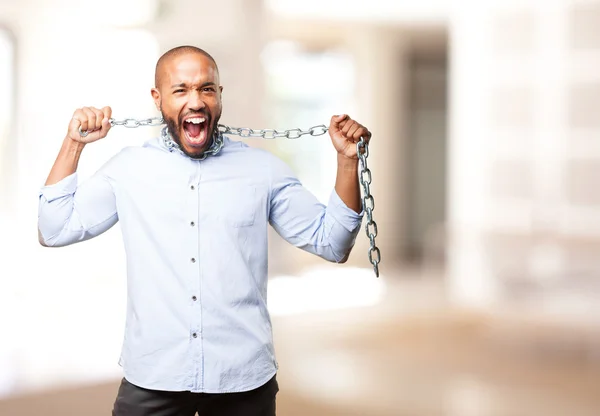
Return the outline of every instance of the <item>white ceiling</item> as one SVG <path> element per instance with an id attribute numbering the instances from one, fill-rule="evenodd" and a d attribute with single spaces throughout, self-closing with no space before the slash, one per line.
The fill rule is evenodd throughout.
<path id="1" fill-rule="evenodd" d="M 449 0 L 314 0 L 264 0 L 266 6 L 273 14 L 284 17 L 321 20 L 342 21 L 392 22 L 401 23 L 416 23 L 420 24 L 427 23 L 437 24 L 446 22 L 452 8 L 451 4 L 457 4 Z"/>

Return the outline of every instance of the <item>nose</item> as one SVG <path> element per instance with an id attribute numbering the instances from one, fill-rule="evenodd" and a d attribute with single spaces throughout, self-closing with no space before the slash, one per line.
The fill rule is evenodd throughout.
<path id="1" fill-rule="evenodd" d="M 206 105 L 205 104 L 199 91 L 194 91 L 190 94 L 188 102 L 188 108 L 191 110 L 196 110 L 196 111 L 204 109 Z"/>

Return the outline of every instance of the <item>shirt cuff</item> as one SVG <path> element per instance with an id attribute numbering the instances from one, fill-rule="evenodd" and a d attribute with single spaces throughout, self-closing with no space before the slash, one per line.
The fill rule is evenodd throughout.
<path id="1" fill-rule="evenodd" d="M 335 219 L 350 232 L 356 231 L 356 230 L 361 224 L 364 213 L 364 209 L 362 209 L 360 213 L 357 213 L 345 204 L 334 189 L 331 194 L 328 205 L 328 209 Z"/>
<path id="2" fill-rule="evenodd" d="M 39 197 L 43 197 L 49 202 L 70 195 L 72 195 L 76 192 L 78 180 L 77 179 L 77 172 L 74 173 L 64 178 L 55 184 L 44 186 L 40 189 Z"/>

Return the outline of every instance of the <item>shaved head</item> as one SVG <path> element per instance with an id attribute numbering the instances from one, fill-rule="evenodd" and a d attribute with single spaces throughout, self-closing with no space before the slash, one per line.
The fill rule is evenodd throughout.
<path id="1" fill-rule="evenodd" d="M 214 65 L 218 73 L 218 67 L 215 60 L 209 53 L 202 49 L 194 46 L 186 45 L 182 45 L 169 50 L 162 55 L 157 62 L 155 70 L 155 87 L 159 88 L 162 77 L 165 63 L 169 62 L 172 59 L 180 56 L 186 54 L 194 54 L 194 53 L 202 55 L 210 60 Z"/>
<path id="2" fill-rule="evenodd" d="M 200 158 L 213 141 L 214 136 L 218 133 L 218 124 L 222 111 L 222 104 L 221 95 L 224 88 L 220 85 L 218 69 L 214 59 L 205 51 L 193 46 L 179 46 L 168 51 L 161 56 L 156 65 L 155 80 L 155 87 L 150 90 L 157 109 L 161 112 L 170 136 L 185 154 L 192 158 Z"/>

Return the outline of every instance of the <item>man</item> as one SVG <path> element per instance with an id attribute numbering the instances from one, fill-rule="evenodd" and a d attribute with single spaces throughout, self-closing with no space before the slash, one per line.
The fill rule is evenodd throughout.
<path id="1" fill-rule="evenodd" d="M 222 136 L 216 127 L 222 113 L 222 92 L 217 65 L 207 52 L 189 45 L 170 50 L 158 60 L 152 96 L 167 125 L 161 137 L 149 141 L 140 147 L 126 147 L 101 167 L 97 173 L 78 186 L 76 170 L 83 147 L 108 135 L 112 109 L 87 107 L 75 111 L 57 158 L 39 197 L 39 236 L 42 246 L 63 246 L 96 237 L 120 221 L 127 258 L 128 298 L 125 335 L 120 360 L 124 375 L 114 406 L 113 416 L 219 415 L 275 416 L 276 374 L 278 367 L 273 347 L 271 322 L 267 308 L 267 224 L 271 224 L 286 241 L 330 261 L 345 262 L 353 246 L 362 218 L 356 143 L 362 135 L 368 141 L 371 132 L 345 115 L 332 117 L 329 132 L 338 156 L 337 180 L 327 208 L 303 187 L 288 167 L 274 155 Z M 80 131 L 90 132 L 84 138 Z"/>

